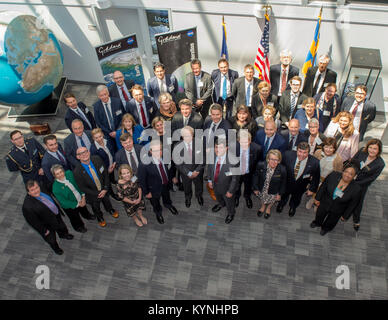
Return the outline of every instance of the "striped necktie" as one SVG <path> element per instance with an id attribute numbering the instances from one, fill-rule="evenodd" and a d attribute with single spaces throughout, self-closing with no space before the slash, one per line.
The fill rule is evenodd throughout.
<path id="1" fill-rule="evenodd" d="M 296 181 L 297 179 L 298 174 L 300 167 L 300 161 L 298 160 L 296 165 L 294 169 L 294 175 Z"/>

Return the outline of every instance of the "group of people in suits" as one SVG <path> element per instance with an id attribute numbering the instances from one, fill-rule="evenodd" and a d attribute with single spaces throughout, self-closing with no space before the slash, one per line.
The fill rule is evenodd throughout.
<path id="1" fill-rule="evenodd" d="M 258 198 L 260 205 L 256 215 L 269 219 L 274 204 L 278 213 L 289 203 L 289 217 L 294 216 L 304 194 L 310 198 L 305 207 L 313 207 L 317 215 L 310 227 L 320 226 L 322 235 L 333 229 L 340 218 L 347 219 L 353 215 L 354 228 L 358 230 L 364 197 L 368 187 L 381 173 L 385 165 L 381 157 L 382 143 L 376 139 L 369 140 L 364 148 L 358 149 L 358 143 L 363 140 L 368 123 L 375 119 L 376 106 L 366 99 L 367 88 L 362 85 L 357 86 L 354 97 L 347 97 L 342 103 L 336 93 L 336 73 L 328 68 L 330 58 L 326 55 L 320 56 L 318 66 L 309 69 L 303 83 L 297 67 L 291 65 L 292 57 L 289 50 L 280 53 L 280 64 L 271 66 L 269 83 L 254 77 L 254 67 L 249 64 L 244 67 L 244 75 L 240 78 L 237 72 L 229 68 L 229 62 L 223 58 L 218 61 L 218 68 L 210 74 L 202 70 L 201 61 L 197 59 L 191 61 L 192 72 L 186 75 L 184 87 L 186 97 L 177 102 L 178 82 L 174 75 L 166 74 L 164 65 L 159 63 L 154 66 L 154 76 L 147 83 L 147 96 L 141 86 L 125 79 L 121 71 L 115 71 L 113 75 L 114 84 L 109 87 L 98 85 L 96 91 L 97 99 L 91 110 L 70 92 L 63 96 L 68 109 L 64 119 L 71 133 L 64 139 L 64 148 L 52 134 L 43 138 L 44 147 L 34 138 L 25 140 L 21 131 L 15 129 L 10 135 L 13 146 L 5 158 L 9 171 L 20 171 L 27 190 L 23 213 L 28 223 L 40 233 L 58 255 L 64 253 L 56 241 L 55 232 L 61 238 L 72 239 L 61 217 L 65 213 L 75 231 L 83 233 L 87 231 L 82 219 L 97 220 L 101 227 L 107 226 L 101 206 L 115 219 L 120 216 L 109 197 L 122 202 L 126 213 L 140 228 L 149 222 L 143 214 L 148 199 L 158 222 L 164 224 L 162 203 L 174 216 L 178 214 L 170 195 L 179 185 L 185 196 L 185 205 L 189 208 L 194 194 L 200 207 L 204 205 L 203 188 L 205 182 L 216 204 L 211 210 L 217 212 L 226 206 L 225 223 L 232 223 L 242 194 L 248 209 L 253 208 L 252 194 Z M 167 135 L 167 125 L 171 128 L 172 136 Z M 87 204 L 93 209 L 90 214 Z"/>

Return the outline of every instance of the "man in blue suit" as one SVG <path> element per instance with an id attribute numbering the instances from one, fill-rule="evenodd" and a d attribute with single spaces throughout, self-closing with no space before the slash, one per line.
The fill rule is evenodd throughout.
<path id="1" fill-rule="evenodd" d="M 83 102 L 77 102 L 77 101 L 73 93 L 67 92 L 64 96 L 64 100 L 68 108 L 68 109 L 65 115 L 65 122 L 68 128 L 72 131 L 71 124 L 74 119 L 78 119 L 82 121 L 85 129 L 88 130 L 93 130 L 96 126 L 94 117 L 92 113 Z"/>
<path id="2" fill-rule="evenodd" d="M 229 69 L 229 64 L 227 59 L 223 58 L 218 61 L 218 69 L 212 70 L 211 78 L 214 83 L 213 96 L 213 102 L 219 104 L 225 108 L 226 108 L 226 114 L 225 118 L 228 119 L 232 117 L 233 103 L 232 87 L 234 80 L 239 77 L 238 72 L 233 70 Z"/>
<path id="3" fill-rule="evenodd" d="M 52 182 L 55 180 L 51 172 L 51 167 L 55 164 L 59 164 L 63 166 L 64 170 L 71 170 L 71 165 L 60 143 L 57 142 L 57 137 L 52 134 L 44 137 L 43 141 L 46 147 L 46 151 L 43 156 L 42 161 L 42 167 L 45 174 L 49 181 Z"/>
<path id="4" fill-rule="evenodd" d="M 261 157 L 260 161 L 264 161 L 269 150 L 273 149 L 277 149 L 282 153 L 286 150 L 287 146 L 286 142 L 280 134 L 276 132 L 277 128 L 275 123 L 272 119 L 265 122 L 264 130 L 259 130 L 256 135 L 254 142 L 261 146 L 262 150 Z"/>
<path id="5" fill-rule="evenodd" d="M 94 109 L 94 113 L 97 126 L 103 130 L 104 134 L 107 139 L 111 140 L 112 145 L 116 148 L 115 138 L 117 130 L 121 124 L 122 117 L 125 112 L 125 110 L 120 99 L 118 98 L 110 97 L 108 89 L 105 85 L 98 85 L 96 91 L 99 100 L 93 104 Z"/>
<path id="6" fill-rule="evenodd" d="M 143 88 L 139 85 L 134 85 L 132 89 L 132 94 L 133 98 L 127 103 L 126 108 L 126 112 L 130 113 L 134 118 L 136 122 L 140 124 L 144 128 L 148 128 L 151 124 L 155 114 L 158 109 L 153 99 L 149 97 L 144 95 Z"/>
<path id="7" fill-rule="evenodd" d="M 168 92 L 172 97 L 173 101 L 177 104 L 176 95 L 178 91 L 178 82 L 174 75 L 170 74 L 165 74 L 165 66 L 161 63 L 156 63 L 153 68 L 155 76 L 149 79 L 147 83 L 147 91 L 149 96 L 153 98 L 158 108 L 161 108 L 158 100 L 161 93 Z"/>

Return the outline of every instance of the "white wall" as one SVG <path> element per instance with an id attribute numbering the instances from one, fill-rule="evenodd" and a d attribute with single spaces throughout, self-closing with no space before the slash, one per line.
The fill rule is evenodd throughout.
<path id="1" fill-rule="evenodd" d="M 205 70 L 210 71 L 215 68 L 220 53 L 221 43 L 221 16 L 224 15 L 227 27 L 230 62 L 232 68 L 241 72 L 244 65 L 253 62 L 262 31 L 263 19 L 258 19 L 252 14 L 258 2 L 246 1 L 239 3 L 229 1 L 149 0 L 112 0 L 113 7 L 106 10 L 97 10 L 96 16 L 91 6 L 95 2 L 91 0 L 44 0 L 32 1 L 16 0 L 0 3 L 0 10 L 14 10 L 37 15 L 46 7 L 50 15 L 50 26 L 62 44 L 65 61 L 65 75 L 74 80 L 100 82 L 102 77 L 94 47 L 123 31 L 117 21 L 123 20 L 128 12 L 128 33 L 137 33 L 142 53 L 147 57 L 150 53 L 148 34 L 143 8 L 171 8 L 172 23 L 175 30 L 194 26 L 198 27 L 199 55 Z M 388 29 L 388 6 L 347 6 L 349 22 L 343 29 L 337 27 L 336 22 L 342 13 L 337 11 L 335 7 L 324 7 L 319 54 L 330 51 L 333 59 L 331 67 L 338 72 L 340 78 L 349 46 L 373 48 L 380 48 L 383 64 L 388 61 L 388 43 L 387 39 Z M 272 4 L 273 10 L 270 27 L 270 59 L 272 64 L 279 62 L 278 53 L 283 48 L 291 48 L 295 57 L 293 64 L 302 66 L 312 40 L 319 8 L 316 4 L 305 7 L 299 5 L 300 0 L 289 0 Z M 384 110 L 382 98 L 388 95 L 388 69 L 383 67 L 382 79 L 373 97 L 380 111 Z M 147 79 L 151 71 L 150 57 L 143 62 Z M 111 25 L 116 13 L 116 30 L 107 30 L 106 23 L 107 17 L 112 21 L 107 23 Z M 88 25 L 98 25 L 96 30 L 90 30 Z M 97 28 L 101 25 L 101 31 Z"/>

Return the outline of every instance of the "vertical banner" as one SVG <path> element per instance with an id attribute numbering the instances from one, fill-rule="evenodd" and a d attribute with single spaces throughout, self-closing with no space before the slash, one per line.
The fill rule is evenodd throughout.
<path id="1" fill-rule="evenodd" d="M 178 79 L 179 89 L 177 96 L 178 101 L 184 97 L 184 83 L 185 77 L 191 70 L 190 62 L 198 57 L 197 34 L 197 30 L 195 26 L 194 28 L 160 34 L 155 35 L 160 62 L 164 64 L 166 69 L 166 73 L 173 74 Z"/>
<path id="2" fill-rule="evenodd" d="M 133 34 L 117 40 L 106 43 L 95 48 L 107 86 L 113 85 L 113 75 L 114 71 L 118 70 L 122 72 L 126 80 L 131 80 L 145 88 L 145 80 L 137 41 L 135 33 Z"/>
<path id="3" fill-rule="evenodd" d="M 152 62 L 155 63 L 159 61 L 158 55 L 158 51 L 155 36 L 157 34 L 169 32 L 171 28 L 171 25 L 169 19 L 169 10 L 154 10 L 146 9 L 146 13 L 148 24 L 150 39 L 152 47 Z"/>

